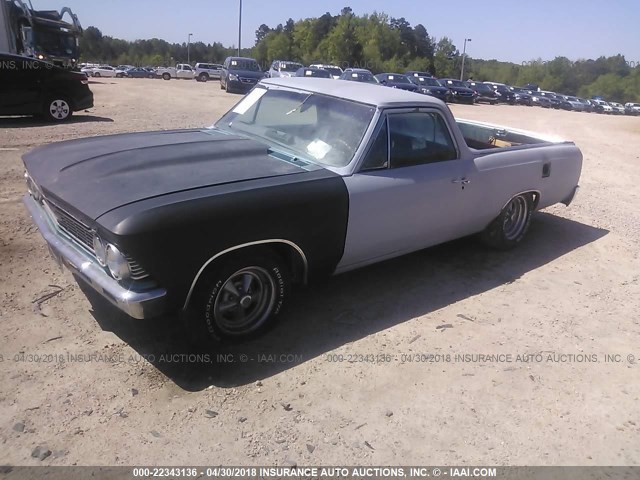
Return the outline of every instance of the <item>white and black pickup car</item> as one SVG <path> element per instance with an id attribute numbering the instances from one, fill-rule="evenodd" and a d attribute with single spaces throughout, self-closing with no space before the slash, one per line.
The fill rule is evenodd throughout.
<path id="1" fill-rule="evenodd" d="M 135 319 L 182 311 L 215 337 L 242 337 L 258 331 L 280 313 L 294 283 L 306 283 L 468 235 L 479 234 L 488 245 L 502 249 L 514 247 L 526 236 L 533 211 L 561 202 L 569 206 L 578 188 L 582 162 L 582 152 L 571 142 L 507 128 L 455 119 L 446 104 L 429 96 L 374 85 L 309 78 L 264 79 L 211 128 L 124 134 L 67 141 L 38 148 L 23 156 L 29 193 L 23 200 L 55 257 L 111 302 Z"/>

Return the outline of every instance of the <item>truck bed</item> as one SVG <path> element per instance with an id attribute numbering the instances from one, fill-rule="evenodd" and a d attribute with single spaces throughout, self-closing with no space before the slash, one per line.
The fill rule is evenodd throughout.
<path id="1" fill-rule="evenodd" d="M 456 119 L 456 122 L 462 133 L 466 143 L 471 148 L 477 150 L 482 150 L 520 146 L 547 143 L 558 143 L 564 140 L 554 137 L 543 137 L 538 134 L 510 128 L 462 119 Z"/>

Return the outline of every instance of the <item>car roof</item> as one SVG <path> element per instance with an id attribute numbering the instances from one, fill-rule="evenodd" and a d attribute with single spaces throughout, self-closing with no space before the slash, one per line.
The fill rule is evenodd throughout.
<path id="1" fill-rule="evenodd" d="M 383 107 L 413 106 L 417 105 L 426 106 L 440 105 L 441 101 L 432 97 L 399 89 L 383 87 L 379 85 L 320 78 L 310 78 L 292 77 L 290 78 L 273 78 L 261 80 L 261 84 L 299 89 L 307 92 L 324 94 L 357 102 Z"/>

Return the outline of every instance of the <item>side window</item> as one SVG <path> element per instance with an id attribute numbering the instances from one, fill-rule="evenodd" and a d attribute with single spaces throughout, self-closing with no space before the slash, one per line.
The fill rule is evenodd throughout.
<path id="1" fill-rule="evenodd" d="M 387 168 L 389 155 L 388 146 L 388 124 L 386 118 L 383 125 L 380 129 L 374 141 L 366 155 L 366 157 L 361 167 L 361 171 Z"/>
<path id="2" fill-rule="evenodd" d="M 388 116 L 388 121 L 390 132 L 390 156 L 391 168 L 397 168 L 457 159 L 457 154 L 454 143 L 442 117 L 436 113 L 429 113 L 413 112 L 409 113 L 393 114 Z"/>

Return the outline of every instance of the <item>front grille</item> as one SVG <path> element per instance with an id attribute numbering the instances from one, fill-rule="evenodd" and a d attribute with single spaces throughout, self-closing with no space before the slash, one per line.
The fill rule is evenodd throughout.
<path id="1" fill-rule="evenodd" d="M 68 235 L 79 244 L 91 253 L 95 255 L 93 244 L 93 233 L 92 229 L 81 222 L 64 210 L 50 201 L 44 200 L 47 206 L 54 216 L 54 218 L 60 229 Z M 135 260 L 130 257 L 126 256 L 127 261 L 129 265 L 132 280 L 142 280 L 149 276 L 141 266 Z"/>
<path id="2" fill-rule="evenodd" d="M 252 78 L 240 77 L 240 81 L 243 83 L 251 84 L 257 82 L 257 80 Z"/>
<path id="3" fill-rule="evenodd" d="M 44 200 L 52 212 L 59 227 L 66 233 L 80 244 L 92 253 L 94 252 L 93 245 L 93 233 L 91 229 L 64 210 L 48 200 Z"/>

